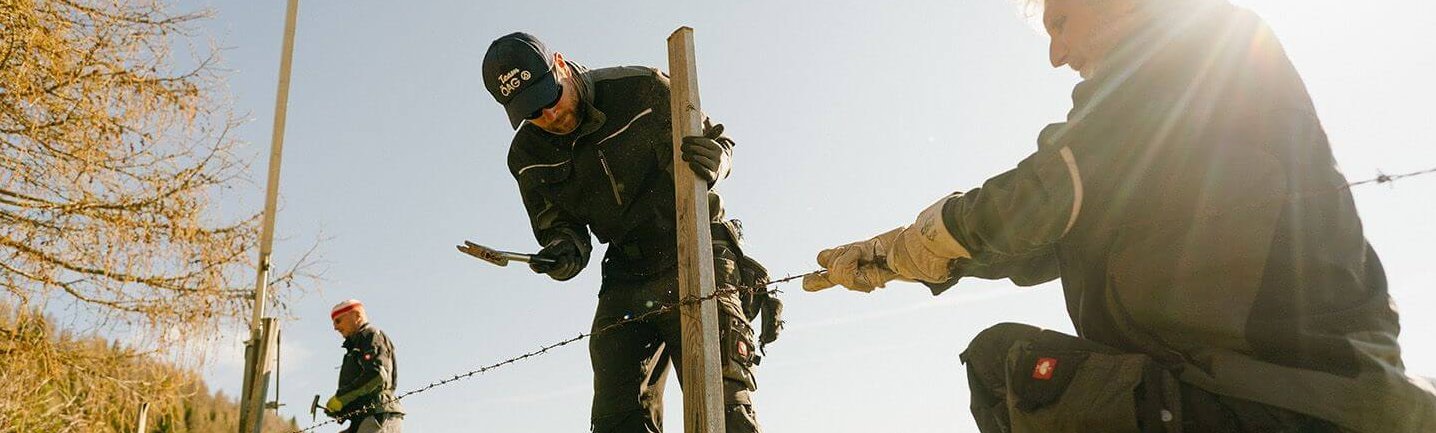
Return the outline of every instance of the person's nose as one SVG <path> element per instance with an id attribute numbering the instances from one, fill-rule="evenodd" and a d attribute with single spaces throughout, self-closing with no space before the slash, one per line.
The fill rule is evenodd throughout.
<path id="1" fill-rule="evenodd" d="M 1049 60 L 1053 68 L 1059 68 L 1062 66 L 1067 64 L 1068 50 L 1064 44 L 1054 37 L 1050 42 L 1049 51 Z"/>
<path id="2" fill-rule="evenodd" d="M 554 122 L 556 120 L 557 114 L 556 106 L 547 108 L 543 109 L 542 108 L 540 117 L 546 124 Z"/>

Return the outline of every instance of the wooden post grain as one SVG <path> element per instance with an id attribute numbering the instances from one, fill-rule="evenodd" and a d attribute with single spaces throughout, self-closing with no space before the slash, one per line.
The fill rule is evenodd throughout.
<path id="1" fill-rule="evenodd" d="M 676 196 L 678 255 L 678 276 L 680 299 L 690 299 L 711 295 L 715 289 L 707 184 L 695 174 L 681 158 L 682 137 L 702 135 L 702 117 L 699 101 L 692 29 L 685 26 L 674 31 L 668 40 L 672 124 L 673 168 Z M 716 299 L 680 307 L 683 352 L 681 375 L 684 405 L 685 433 L 724 433 L 724 408 L 718 332 L 718 313 Z"/>

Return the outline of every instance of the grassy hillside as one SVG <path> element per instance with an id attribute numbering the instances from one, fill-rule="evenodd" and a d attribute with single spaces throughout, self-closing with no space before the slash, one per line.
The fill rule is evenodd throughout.
<path id="1" fill-rule="evenodd" d="M 73 334 L 57 328 L 53 321 L 35 312 L 0 303 L 0 433 L 63 432 L 134 433 L 141 402 L 150 402 L 147 431 L 153 433 L 233 432 L 237 430 L 238 407 L 234 400 L 219 392 L 211 393 L 195 371 L 166 362 L 154 354 L 110 343 L 99 337 Z M 277 415 L 266 416 L 266 432 L 290 432 L 296 429 L 293 419 L 281 421 Z"/>

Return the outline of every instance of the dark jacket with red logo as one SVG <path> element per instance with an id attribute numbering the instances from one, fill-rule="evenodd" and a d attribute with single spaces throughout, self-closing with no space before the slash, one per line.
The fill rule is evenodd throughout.
<path id="1" fill-rule="evenodd" d="M 1181 379 L 1216 393 L 1267 403 L 1326 419 L 1359 432 L 1436 431 L 1436 398 L 1429 383 L 1405 376 L 1396 337 L 1400 330 L 1379 258 L 1364 238 L 1351 194 L 1336 164 L 1306 88 L 1270 29 L 1256 15 L 1223 2 L 1194 2 L 1187 8 L 1164 2 L 1157 21 L 1115 51 L 1111 66 L 1076 87 L 1067 121 L 1047 126 L 1039 136 L 1038 150 L 1013 169 L 944 204 L 947 228 L 975 257 L 954 263 L 956 277 L 1008 278 L 1024 286 L 1060 278 L 1071 318 L 1079 336 L 1127 351 L 1145 353 L 1181 370 Z M 937 293 L 956 282 L 934 286 Z"/>
<path id="2" fill-rule="evenodd" d="M 580 245 L 586 263 L 591 246 L 589 233 L 610 246 L 604 264 L 605 275 L 613 273 L 648 275 L 676 266 L 675 195 L 672 177 L 672 139 L 668 77 L 655 69 L 643 67 L 617 67 L 592 70 L 570 63 L 575 72 L 583 120 L 575 131 L 566 135 L 554 135 L 526 122 L 519 128 L 511 143 L 507 163 L 518 184 L 535 235 L 541 246 L 563 236 Z M 724 212 L 716 194 L 710 192 L 710 211 L 717 222 Z M 730 154 L 734 142 L 725 136 L 716 139 Z"/>
<path id="3" fill-rule="evenodd" d="M 403 408 L 394 398 L 397 385 L 397 363 L 392 343 L 383 332 L 371 324 L 365 323 L 356 332 L 345 339 L 343 345 L 345 352 L 335 395 L 344 406 L 337 414 L 347 415 L 347 419 L 353 420 L 376 414 L 403 414 Z"/>

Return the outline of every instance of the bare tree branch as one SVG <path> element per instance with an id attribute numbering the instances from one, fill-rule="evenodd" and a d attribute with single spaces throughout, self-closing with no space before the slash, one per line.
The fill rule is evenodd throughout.
<path id="1" fill-rule="evenodd" d="M 212 200 L 223 189 L 244 185 L 247 162 L 235 156 L 241 143 L 231 134 L 238 124 L 224 87 L 219 50 L 200 51 L 178 62 L 170 45 L 193 37 L 196 22 L 210 15 L 207 11 L 174 13 L 160 0 L 0 0 L 0 259 L 0 301 L 62 299 L 76 302 L 96 326 L 117 323 L 132 326 L 134 333 L 156 337 L 155 344 L 181 347 L 214 335 L 222 324 L 245 320 L 260 219 L 256 213 L 219 215 Z M 293 282 L 317 279 L 312 249 L 273 277 L 280 312 L 285 299 L 303 289 Z"/>

